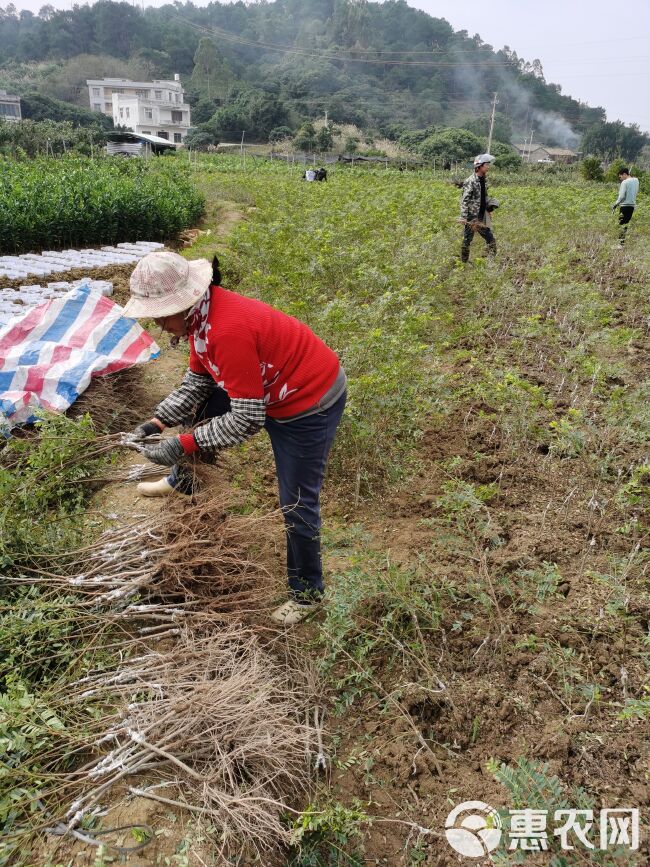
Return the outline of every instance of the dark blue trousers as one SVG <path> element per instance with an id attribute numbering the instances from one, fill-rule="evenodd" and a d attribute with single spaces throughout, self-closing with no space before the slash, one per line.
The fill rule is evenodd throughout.
<path id="1" fill-rule="evenodd" d="M 300 600 L 309 601 L 320 598 L 324 591 L 322 568 L 320 534 L 321 523 L 320 506 L 320 492 L 330 449 L 345 406 L 346 398 L 345 392 L 330 409 L 294 421 L 282 423 L 268 416 L 265 425 L 270 437 L 277 469 L 280 504 L 284 514 L 287 542 L 287 568 L 290 591 Z"/>
<path id="2" fill-rule="evenodd" d="M 287 570 L 290 590 L 298 600 L 308 602 L 321 597 L 324 589 L 322 567 L 320 533 L 321 524 L 320 496 L 327 460 L 346 402 L 345 392 L 334 405 L 328 409 L 300 419 L 284 423 L 267 416 L 265 427 L 270 437 L 277 470 L 280 504 L 284 515 L 287 544 Z M 215 388 L 211 396 L 195 415 L 193 423 L 227 413 L 230 408 L 230 401 L 224 389 Z M 182 479 L 175 467 L 169 478 L 170 483 L 182 490 Z"/>

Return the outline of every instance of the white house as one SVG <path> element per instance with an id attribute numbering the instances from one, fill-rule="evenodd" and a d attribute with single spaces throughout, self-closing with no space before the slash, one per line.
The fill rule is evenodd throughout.
<path id="1" fill-rule="evenodd" d="M 151 82 L 140 82 L 123 79 L 109 78 L 98 80 L 87 80 L 91 110 L 101 112 L 112 117 L 115 125 L 125 127 L 139 134 L 156 136 L 180 145 L 184 140 L 190 127 L 190 105 L 184 101 L 184 94 L 179 75 L 175 74 L 174 81 L 158 80 Z"/>
<path id="2" fill-rule="evenodd" d="M 0 90 L 0 119 L 7 121 L 17 121 L 21 120 L 21 112 L 20 97 L 15 95 L 8 94 L 6 90 Z"/>

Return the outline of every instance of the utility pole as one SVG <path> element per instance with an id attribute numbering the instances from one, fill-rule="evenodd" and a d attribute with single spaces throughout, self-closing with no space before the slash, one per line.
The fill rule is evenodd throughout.
<path id="1" fill-rule="evenodd" d="M 527 162 L 530 163 L 530 158 L 532 150 L 532 146 L 534 133 L 534 129 L 532 127 L 531 129 L 530 140 L 528 150 L 527 158 Z"/>
<path id="2" fill-rule="evenodd" d="M 487 147 L 487 153 L 490 153 L 494 125 L 496 108 L 497 102 L 497 98 L 498 94 L 495 91 L 493 100 L 490 126 Z"/>

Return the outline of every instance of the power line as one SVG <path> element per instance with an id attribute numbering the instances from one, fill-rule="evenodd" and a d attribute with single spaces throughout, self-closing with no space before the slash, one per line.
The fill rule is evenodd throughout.
<path id="1" fill-rule="evenodd" d="M 177 15 L 175 17 L 188 26 L 201 32 L 207 33 L 235 44 L 327 61 L 335 61 L 390 66 L 410 66 L 445 69 L 456 69 L 460 67 L 479 70 L 494 69 L 511 69 L 517 72 L 524 72 L 519 65 L 519 61 L 494 59 L 481 61 L 467 60 L 460 58 L 449 60 L 397 60 L 380 57 L 355 57 L 345 51 L 357 53 L 361 51 L 382 54 L 385 50 L 377 49 L 336 49 L 335 53 L 325 49 L 284 46 L 259 40 L 248 40 L 235 34 L 217 27 L 210 27 L 198 24 Z M 620 56 L 613 58 L 600 58 L 592 60 L 568 59 L 559 62 L 559 66 L 583 66 L 587 64 L 620 63 Z M 387 50 L 387 54 L 431 54 L 432 52 L 400 52 Z M 626 62 L 630 60 L 650 60 L 650 54 L 626 58 Z M 599 73 L 615 76 L 646 73 L 625 73 Z"/>
<path id="2" fill-rule="evenodd" d="M 287 46 L 282 46 L 257 40 L 247 40 L 237 35 L 221 29 L 197 24 L 177 15 L 176 18 L 194 29 L 219 37 L 237 44 L 290 54 L 324 60 L 333 60 L 380 65 L 421 66 L 438 66 L 442 68 L 458 68 L 458 61 L 441 60 L 419 61 L 408 61 L 377 58 L 359 58 L 345 55 L 346 49 L 337 49 L 337 53 L 333 53 L 319 49 L 304 49 Z M 517 66 L 515 61 L 488 60 L 484 61 L 465 62 L 465 65 L 474 68 L 494 67 L 495 68 Z M 353 52 L 357 49 L 348 49 Z"/>

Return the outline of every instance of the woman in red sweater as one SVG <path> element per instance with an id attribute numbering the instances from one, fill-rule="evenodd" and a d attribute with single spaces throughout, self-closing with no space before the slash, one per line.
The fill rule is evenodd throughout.
<path id="1" fill-rule="evenodd" d="M 287 536 L 287 564 L 290 599 L 274 611 L 271 617 L 286 626 L 301 621 L 322 600 L 323 584 L 320 542 L 320 493 L 328 454 L 346 403 L 346 376 L 335 353 L 302 322 L 258 301 L 221 288 L 218 261 L 188 260 L 171 252 L 147 254 L 136 266 L 130 280 L 131 297 L 124 314 L 137 318 L 153 318 L 158 325 L 177 338 L 187 337 L 190 347 L 189 368 L 180 386 L 157 406 L 154 418 L 138 427 L 134 433 L 138 440 L 185 422 L 210 420 L 191 431 L 144 448 L 144 453 L 152 462 L 172 467 L 169 477 L 154 483 L 141 483 L 137 489 L 143 496 L 164 496 L 174 492 L 191 493 L 191 480 L 177 465 L 184 455 L 227 448 L 247 439 L 265 426 L 271 440 L 278 476 L 280 503 L 284 513 Z"/>

